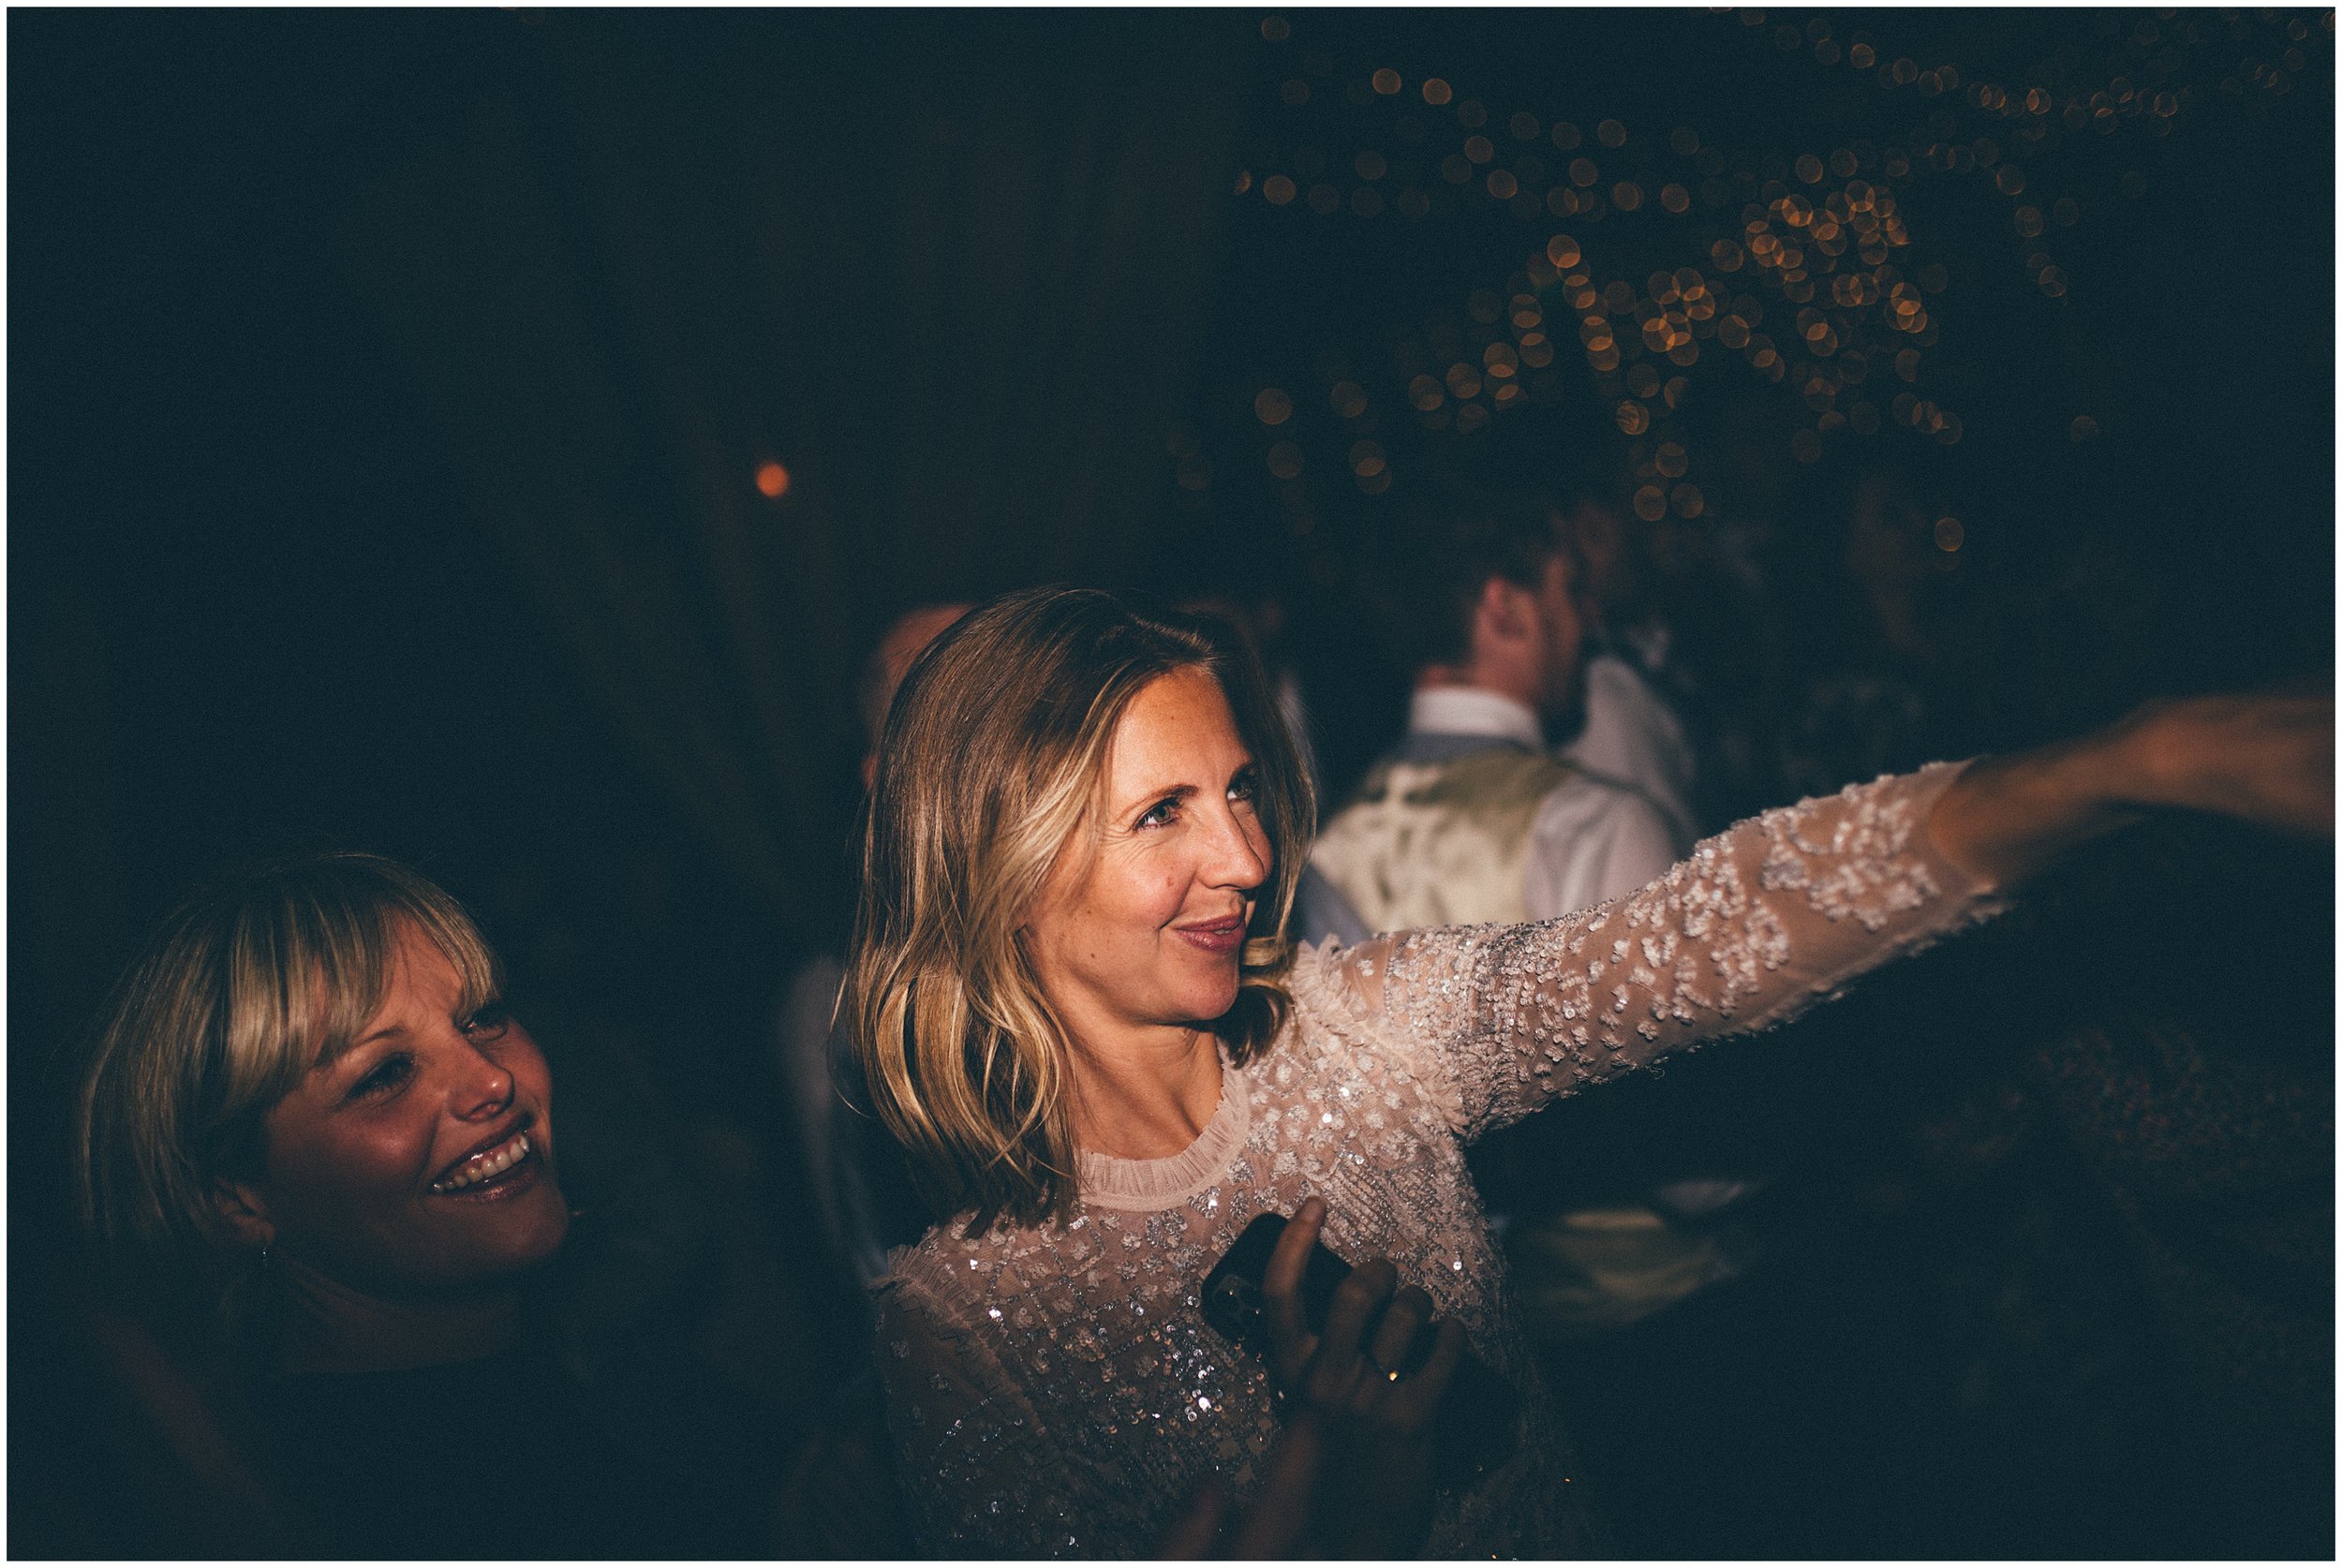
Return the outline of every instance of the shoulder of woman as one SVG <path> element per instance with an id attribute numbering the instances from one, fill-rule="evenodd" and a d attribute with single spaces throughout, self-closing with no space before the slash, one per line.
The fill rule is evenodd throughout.
<path id="1" fill-rule="evenodd" d="M 903 1291 L 931 1293 L 937 1282 L 951 1279 L 955 1264 L 964 1269 L 968 1245 L 951 1226 L 932 1226 L 917 1242 L 887 1249 L 884 1272 L 869 1286 L 874 1294 L 882 1297 Z"/>
<path id="2" fill-rule="evenodd" d="M 882 1339 L 901 1339 L 905 1337 L 958 1341 L 980 1322 L 978 1309 L 951 1271 L 923 1248 L 900 1249 L 890 1259 L 889 1271 L 871 1285 L 872 1304 Z"/>
<path id="3" fill-rule="evenodd" d="M 1350 1037 L 1371 1033 L 1374 1013 L 1360 987 L 1361 979 L 1370 978 L 1374 965 L 1365 947 L 1346 947 L 1332 939 L 1317 945 L 1303 944 L 1283 984 L 1294 1012 L 1276 1042 L 1280 1051 L 1295 1048 L 1297 1037 L 1321 1038 L 1329 1031 Z"/>
<path id="4" fill-rule="evenodd" d="M 915 1301 L 923 1308 L 956 1321 L 978 1310 L 984 1295 L 1006 1268 L 1011 1271 L 1027 1251 L 1030 1234 L 1003 1227 L 971 1236 L 962 1235 L 965 1215 L 948 1223 L 931 1227 L 916 1244 L 889 1250 L 886 1271 L 869 1287 L 882 1309 L 890 1300 Z"/>

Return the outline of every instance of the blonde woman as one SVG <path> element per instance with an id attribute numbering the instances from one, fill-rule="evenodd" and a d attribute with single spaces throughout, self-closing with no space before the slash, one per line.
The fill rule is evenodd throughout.
<path id="1" fill-rule="evenodd" d="M 865 880 L 843 1009 L 883 1117 L 911 1150 L 941 1223 L 880 1282 L 880 1361 L 925 1546 L 952 1556 L 1123 1556 L 1145 1552 L 1204 1476 L 1222 1473 L 1244 1498 L 1279 1430 L 1277 1374 L 1222 1339 L 1198 1315 L 1199 1282 L 1251 1219 L 1324 1200 L 1324 1241 L 1353 1263 L 1382 1254 L 1521 1397 L 1511 1459 L 1437 1501 L 1427 1556 L 1570 1555 L 1597 1547 L 1563 1436 L 1508 1309 L 1503 1271 L 1461 1157 L 1467 1142 L 1571 1092 L 1712 1038 L 1775 1026 L 1874 967 L 1993 913 L 2000 895 L 2065 848 L 2157 806 L 2194 806 L 2331 834 L 2332 701 L 2174 703 L 2083 740 L 2029 755 L 1930 769 L 1766 814 L 1707 841 L 1659 881 L 1614 904 L 1542 925 L 1421 931 L 1297 954 L 1279 935 L 1312 829 L 1309 791 L 1255 667 L 1197 620 L 1140 613 L 1100 592 L 1045 588 L 994 600 L 944 633 L 912 670 L 892 711 L 866 820 Z M 1269 1281 L 1283 1368 L 1309 1348 L 1287 1267 Z"/>
<path id="2" fill-rule="evenodd" d="M 571 1224 L 556 1155 L 551 1073 L 542 1052 L 501 1004 L 499 965 L 458 903 L 415 872 L 374 856 L 335 853 L 284 863 L 222 882 L 177 910 L 120 983 L 87 1060 L 76 1127 L 83 1215 L 98 1235 L 130 1257 L 165 1266 L 240 1302 L 237 1367 L 208 1393 L 223 1437 L 258 1477 L 283 1551 L 361 1558 L 671 1557 L 755 1554 L 767 1546 L 769 1505 L 711 1488 L 689 1457 L 641 1442 L 578 1395 L 526 1287 L 562 1250 Z"/>

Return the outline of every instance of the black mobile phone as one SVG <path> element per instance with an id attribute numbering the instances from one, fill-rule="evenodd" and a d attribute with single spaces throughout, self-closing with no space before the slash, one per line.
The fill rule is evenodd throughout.
<path id="1" fill-rule="evenodd" d="M 1508 1459 L 1517 1442 L 1518 1395 L 1505 1379 L 1466 1351 L 1434 1417 L 1436 1445 L 1435 1476 L 1442 1487 L 1463 1485 Z M 1287 1223 L 1287 1216 L 1268 1212 L 1253 1219 L 1202 1282 L 1200 1311 L 1208 1323 L 1231 1342 L 1266 1361 L 1274 1352 L 1265 1309 L 1264 1278 L 1267 1261 Z M 1305 1319 L 1312 1332 L 1322 1335 L 1333 1294 L 1352 1267 L 1320 1241 L 1314 1243 L 1304 1270 L 1300 1294 Z M 1420 1366 L 1429 1354 L 1432 1335 L 1429 1323 L 1419 1329 L 1402 1365 L 1402 1372 Z M 1371 1337 L 1375 1325 L 1370 1322 L 1364 1332 Z"/>

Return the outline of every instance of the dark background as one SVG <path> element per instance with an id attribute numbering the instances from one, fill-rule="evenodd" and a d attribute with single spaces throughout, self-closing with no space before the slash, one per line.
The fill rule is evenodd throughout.
<path id="1" fill-rule="evenodd" d="M 793 963 L 840 935 L 859 745 L 849 673 L 900 608 L 1051 579 L 1279 597 L 1338 788 L 1396 718 L 1349 600 L 1345 543 L 1428 466 L 1479 464 L 1637 489 L 1662 437 L 1682 444 L 1704 507 L 1666 525 L 1684 570 L 1758 568 L 1771 684 L 1753 711 L 1786 725 L 1789 674 L 1837 623 L 1825 584 L 1853 477 L 1884 468 L 1964 531 L 1935 570 L 1958 700 L 1911 739 L 1937 754 L 2014 746 L 2111 717 L 2152 692 L 2330 676 L 2333 630 L 2333 13 L 1608 12 L 1146 13 L 108 12 L 9 13 L 11 1278 L 36 1273 L 58 1233 L 57 1064 L 139 935 L 194 878 L 260 852 L 348 844 L 408 859 L 471 902 L 526 991 L 626 1035 L 686 1114 L 731 1125 L 782 1171 L 768 1014 Z M 1898 204 L 1933 324 L 1914 382 L 1884 368 L 1907 335 L 1870 323 L 1875 432 L 1816 428 L 1800 372 L 1777 386 L 1709 341 L 1680 407 L 1637 438 L 1549 292 L 1552 369 L 1478 433 L 1433 427 L 1408 402 L 1410 377 L 1477 351 L 1475 311 L 1558 231 L 1575 236 L 1595 287 L 1711 264 L 1769 181 L 1804 192 L 1793 160 L 1844 147 Z M 1533 153 L 1549 187 L 1586 154 L 1647 194 L 1638 211 L 1530 215 L 1440 171 L 1481 105 L 1501 169 Z M 1768 805 L 1790 769 L 1759 760 L 1728 771 L 1712 815 Z M 1888 399 L 1905 390 L 1960 414 L 1956 445 L 1898 422 Z M 2013 118 L 1974 102 L 1975 83 L 2048 94 L 2049 113 Z M 2011 197 L 1972 152 L 1982 137 L 2027 177 Z M 1773 293 L 1764 326 L 1788 351 L 1794 308 Z M 1255 410 L 1267 387 L 1296 410 L 1273 428 Z M 1693 192 L 1680 215 L 1650 195 L 1671 180 Z M 792 481 L 778 499 L 753 482 L 770 460 Z"/>

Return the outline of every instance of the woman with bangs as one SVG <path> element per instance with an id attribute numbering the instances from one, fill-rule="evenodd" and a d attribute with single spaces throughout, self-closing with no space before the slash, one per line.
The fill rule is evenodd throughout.
<path id="1" fill-rule="evenodd" d="M 1422 1499 L 1416 1537 L 1431 1557 L 1601 1555 L 1604 1543 L 1507 1301 L 1502 1266 L 1462 1159 L 1467 1143 L 1570 1093 L 1714 1038 L 1778 1026 L 1871 969 L 1992 915 L 2014 889 L 2065 849 L 2162 808 L 2214 810 L 2307 834 L 2332 835 L 2332 700 L 2208 699 L 2157 705 L 2095 735 L 2029 753 L 1931 768 L 1768 813 L 1708 840 L 1661 880 L 1614 903 L 1542 925 L 1424 930 L 1298 952 L 1282 934 L 1314 823 L 1307 780 L 1250 656 L 1208 624 L 1077 589 L 1010 594 L 958 621 L 913 666 L 891 712 L 864 824 L 863 888 L 842 1009 L 882 1118 L 908 1148 L 940 1222 L 880 1283 L 880 1364 L 923 1546 L 948 1556 L 1126 1556 L 1146 1553 L 1204 1476 L 1226 1475 L 1241 1500 L 1262 1486 L 1286 1393 L 1326 1395 L 1297 1284 L 1319 1235 L 1386 1310 L 1364 1339 L 1375 1383 L 1403 1389 L 1423 1376 L 1406 1350 L 1435 1321 L 1519 1396 L 1509 1457 Z M 1201 1282 L 1250 1220 L 1293 1215 L 1264 1277 L 1274 1351 L 1260 1360 L 1224 1339 L 1199 1315 Z M 1425 1486 L 1420 1467 L 1355 1491 L 1387 1506 Z M 1389 1428 L 1422 1439 L 1420 1401 Z"/>
<path id="2" fill-rule="evenodd" d="M 292 1553 L 367 1558 L 660 1557 L 760 1553 L 770 1539 L 771 1503 L 711 1485 L 686 1456 L 647 1443 L 579 1397 L 532 1287 L 561 1250 L 572 1219 L 560 1181 L 547 1061 L 526 1028 L 502 1008 L 500 965 L 455 900 L 410 870 L 374 856 L 338 853 L 269 866 L 204 893 L 175 911 L 119 984 L 88 1058 L 75 1128 L 83 1217 L 113 1251 L 207 1283 L 225 1305 L 235 1365 L 209 1413 L 258 1512 L 247 1537 Z"/>

